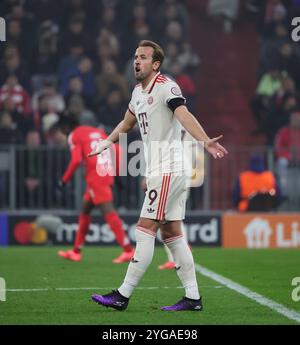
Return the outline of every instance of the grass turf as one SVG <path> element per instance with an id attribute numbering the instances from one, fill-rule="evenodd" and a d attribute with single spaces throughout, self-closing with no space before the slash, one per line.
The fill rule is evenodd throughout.
<path id="1" fill-rule="evenodd" d="M 6 302 L 0 302 L 0 325 L 28 325 L 45 324 L 66 325 L 70 324 L 93 325 L 239 325 L 297 324 L 296 322 L 235 292 L 216 282 L 197 273 L 197 277 L 204 304 L 204 312 L 162 312 L 160 306 L 173 304 L 184 295 L 184 290 L 179 288 L 180 283 L 174 271 L 158 271 L 157 266 L 166 260 L 163 247 L 156 247 L 153 262 L 132 296 L 128 309 L 124 312 L 120 312 L 99 306 L 90 300 L 91 293 L 106 293 L 119 286 L 126 272 L 127 264 L 116 265 L 111 262 L 121 251 L 116 247 L 85 247 L 83 262 L 76 263 L 65 260 L 57 256 L 57 250 L 62 248 L 48 247 L 8 247 L 0 249 L 0 277 L 6 278 L 6 289 L 48 289 L 44 291 L 7 291 Z M 193 247 L 193 253 L 195 262 L 291 309 L 300 312 L 300 302 L 294 302 L 291 297 L 293 277 L 299 276 L 300 250 L 233 250 L 217 248 L 204 249 Z M 74 290 L 57 290 L 57 288 L 75 288 Z M 84 290 L 76 288 L 92 288 Z"/>

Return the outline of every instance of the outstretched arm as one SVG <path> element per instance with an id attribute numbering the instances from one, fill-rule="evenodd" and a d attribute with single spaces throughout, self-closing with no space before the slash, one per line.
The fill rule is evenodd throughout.
<path id="1" fill-rule="evenodd" d="M 222 138 L 222 135 L 215 138 L 209 138 L 205 131 L 197 120 L 192 113 L 190 113 L 185 105 L 183 105 L 176 108 L 174 112 L 175 117 L 177 118 L 182 125 L 197 141 L 204 142 L 204 146 L 209 153 L 215 158 L 223 158 L 228 152 L 223 146 L 218 143 L 218 140 Z"/>
<path id="2" fill-rule="evenodd" d="M 134 115 L 128 110 L 127 110 L 125 114 L 124 119 L 117 125 L 113 131 L 105 140 L 99 141 L 99 144 L 97 148 L 88 154 L 88 158 L 89 157 L 100 154 L 101 153 L 106 149 L 110 147 L 111 145 L 119 140 L 119 136 L 120 134 L 129 132 L 134 126 L 137 120 L 136 119 Z"/>

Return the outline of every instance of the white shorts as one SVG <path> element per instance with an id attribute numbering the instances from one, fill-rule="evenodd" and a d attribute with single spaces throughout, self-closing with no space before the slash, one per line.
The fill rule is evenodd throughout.
<path id="1" fill-rule="evenodd" d="M 185 218 L 185 213 L 187 189 L 187 178 L 183 173 L 183 176 L 176 175 L 174 172 L 160 176 L 156 176 L 147 178 L 147 190 L 145 193 L 145 197 L 140 217 L 164 221 L 181 220 Z"/>

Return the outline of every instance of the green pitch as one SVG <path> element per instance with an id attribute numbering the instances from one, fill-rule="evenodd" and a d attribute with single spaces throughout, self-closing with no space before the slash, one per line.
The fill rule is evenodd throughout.
<path id="1" fill-rule="evenodd" d="M 230 289 L 219 282 L 197 273 L 200 290 L 203 296 L 204 312 L 160 312 L 160 306 L 173 304 L 184 295 L 175 271 L 158 271 L 157 266 L 165 261 L 165 254 L 162 247 L 157 247 L 152 264 L 132 297 L 127 311 L 121 312 L 99 306 L 90 300 L 90 295 L 94 293 L 106 293 L 119 286 L 126 272 L 127 264 L 117 265 L 111 262 L 121 251 L 116 247 L 85 247 L 83 261 L 78 263 L 67 261 L 57 256 L 57 248 L 10 247 L 0 249 L 0 277 L 5 278 L 7 291 L 5 303 L 0 301 L 0 324 L 25 324 L 60 324 L 123 325 L 172 325 L 267 324 L 297 324 L 297 322 Z M 292 278 L 300 276 L 300 250 L 247 250 L 203 249 L 194 247 L 193 251 L 195 262 L 279 304 L 300 315 L 300 301 L 296 302 L 292 300 Z"/>

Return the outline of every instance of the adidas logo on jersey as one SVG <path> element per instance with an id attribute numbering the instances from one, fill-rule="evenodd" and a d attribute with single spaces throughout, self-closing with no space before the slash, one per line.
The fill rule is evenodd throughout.
<path id="1" fill-rule="evenodd" d="M 156 211 L 155 210 L 151 208 L 147 208 L 148 213 L 152 213 Z"/>

